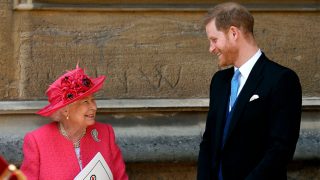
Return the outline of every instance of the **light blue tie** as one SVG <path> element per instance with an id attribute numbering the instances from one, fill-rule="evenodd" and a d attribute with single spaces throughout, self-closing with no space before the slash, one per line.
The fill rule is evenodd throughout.
<path id="1" fill-rule="evenodd" d="M 234 73 L 233 78 L 232 76 L 231 87 L 230 101 L 230 105 L 231 109 L 232 109 L 237 98 L 238 91 L 239 87 L 239 80 L 240 72 L 238 68 Z"/>
<path id="2" fill-rule="evenodd" d="M 231 119 L 230 115 L 230 111 L 231 111 L 237 98 L 237 95 L 239 87 L 239 80 L 240 72 L 238 68 L 234 73 L 234 74 L 231 81 L 231 86 L 230 103 L 229 101 L 231 109 L 227 115 L 224 129 L 223 134 L 222 144 L 221 148 L 223 147 L 226 140 L 226 138 L 230 124 L 230 119 Z M 222 171 L 222 165 L 220 160 L 219 172 L 218 177 L 219 180 L 223 180 Z"/>

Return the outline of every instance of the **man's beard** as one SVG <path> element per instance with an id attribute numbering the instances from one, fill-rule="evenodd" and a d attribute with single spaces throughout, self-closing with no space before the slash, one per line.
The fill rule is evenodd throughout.
<path id="1" fill-rule="evenodd" d="M 237 60 L 239 53 L 238 49 L 229 45 L 231 44 L 229 43 L 228 42 L 222 51 L 220 51 L 222 55 L 221 55 L 223 59 L 219 60 L 218 66 L 221 68 L 228 66 L 234 66 L 236 60 Z"/>

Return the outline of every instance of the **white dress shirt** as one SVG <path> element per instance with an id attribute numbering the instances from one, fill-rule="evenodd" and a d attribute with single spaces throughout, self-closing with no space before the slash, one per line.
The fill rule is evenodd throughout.
<path id="1" fill-rule="evenodd" d="M 241 91 L 253 67 L 261 55 L 262 53 L 260 49 L 258 49 L 258 51 L 247 61 L 239 68 L 240 74 L 239 79 L 239 88 L 237 94 L 238 96 Z M 229 111 L 231 111 L 231 107 L 229 103 Z M 234 71 L 236 71 L 238 68 L 234 67 Z"/>

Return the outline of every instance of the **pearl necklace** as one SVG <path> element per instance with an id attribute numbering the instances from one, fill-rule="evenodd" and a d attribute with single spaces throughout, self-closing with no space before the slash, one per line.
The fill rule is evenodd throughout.
<path id="1" fill-rule="evenodd" d="M 79 148 L 80 146 L 80 141 L 82 138 L 86 133 L 86 129 L 85 129 L 79 139 L 75 142 L 74 143 L 70 137 L 69 137 L 62 124 L 63 123 L 59 123 L 59 130 L 62 135 L 69 140 L 72 141 L 74 148 Z"/>

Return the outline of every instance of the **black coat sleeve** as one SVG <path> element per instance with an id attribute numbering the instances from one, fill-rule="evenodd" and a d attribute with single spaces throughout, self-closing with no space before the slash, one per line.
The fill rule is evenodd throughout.
<path id="1" fill-rule="evenodd" d="M 213 77 L 211 81 L 210 88 L 210 94 L 209 111 L 207 117 L 205 130 L 202 138 L 202 142 L 200 144 L 200 149 L 198 158 L 197 177 L 198 180 L 205 180 L 210 179 L 210 175 L 211 165 L 210 166 L 211 158 L 211 142 L 212 120 L 211 115 L 212 117 L 212 113 L 210 113 L 212 110 L 212 105 L 214 100 L 213 97 L 212 93 L 213 93 L 214 80 L 216 76 L 217 75 L 213 76 Z"/>
<path id="2" fill-rule="evenodd" d="M 273 179 L 272 177 L 282 172 L 286 172 L 288 162 L 292 160 L 299 135 L 301 116 L 302 96 L 301 87 L 298 76 L 291 70 L 286 69 L 281 72 L 281 76 L 272 88 L 270 112 L 268 114 L 268 130 L 269 128 L 267 147 L 264 157 L 251 173 L 247 176 L 246 180 L 254 180 Z"/>

